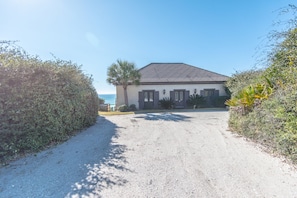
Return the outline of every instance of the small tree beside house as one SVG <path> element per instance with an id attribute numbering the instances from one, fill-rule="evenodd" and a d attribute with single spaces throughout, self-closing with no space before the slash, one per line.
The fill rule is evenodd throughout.
<path id="1" fill-rule="evenodd" d="M 107 82 L 116 86 L 118 85 L 122 85 L 124 92 L 125 105 L 129 106 L 128 101 L 127 87 L 132 84 L 137 85 L 138 85 L 140 81 L 141 75 L 138 70 L 137 68 L 136 70 L 135 64 L 127 61 L 117 60 L 117 62 L 112 64 L 108 68 L 107 73 L 108 79 L 107 77 Z"/>

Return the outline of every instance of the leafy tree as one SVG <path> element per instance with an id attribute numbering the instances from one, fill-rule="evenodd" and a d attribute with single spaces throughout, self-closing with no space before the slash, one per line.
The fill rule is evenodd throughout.
<path id="1" fill-rule="evenodd" d="M 107 76 L 108 74 L 107 82 L 116 86 L 118 85 L 122 85 L 124 92 L 125 103 L 128 107 L 128 101 L 127 86 L 133 84 L 138 85 L 140 81 L 141 76 L 138 70 L 137 68 L 136 70 L 135 64 L 127 61 L 117 60 L 117 62 L 108 67 L 108 69 Z"/>

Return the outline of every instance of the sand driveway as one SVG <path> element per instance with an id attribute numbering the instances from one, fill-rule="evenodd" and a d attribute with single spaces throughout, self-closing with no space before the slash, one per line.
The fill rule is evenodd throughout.
<path id="1" fill-rule="evenodd" d="M 228 111 L 212 111 L 161 113 L 141 114 L 103 117 L 98 117 L 97 124 L 79 134 L 63 144 L 35 155 L 24 158 L 0 169 L 0 197 L 71 197 L 75 198 L 86 197 L 167 197 L 297 197 L 297 171 L 277 158 L 263 151 L 253 143 L 231 133 L 227 127 Z"/>

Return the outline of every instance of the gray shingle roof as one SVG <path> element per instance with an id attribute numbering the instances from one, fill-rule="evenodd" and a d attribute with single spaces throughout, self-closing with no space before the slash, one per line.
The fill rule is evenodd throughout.
<path id="1" fill-rule="evenodd" d="M 140 69 L 141 77 L 140 83 L 192 83 L 223 82 L 227 81 L 228 77 L 220 74 L 203 69 L 186 64 L 182 63 L 152 63 Z"/>

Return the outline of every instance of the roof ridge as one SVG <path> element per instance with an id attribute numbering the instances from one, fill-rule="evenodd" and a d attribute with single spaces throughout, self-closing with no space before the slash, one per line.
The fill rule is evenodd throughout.
<path id="1" fill-rule="evenodd" d="M 199 67 L 184 63 L 180 62 L 181 63 L 177 62 L 154 62 L 150 63 L 147 65 L 139 69 L 139 71 L 151 65 L 156 64 L 182 64 L 187 66 L 192 67 L 196 69 L 198 69 L 208 72 L 221 76 L 223 76 L 229 78 L 229 76 L 225 75 L 215 72 Z"/>
<path id="2" fill-rule="evenodd" d="M 180 62 L 152 62 L 147 65 L 143 67 L 138 70 L 139 71 L 153 64 L 182 64 L 187 65 L 187 64 Z"/>
<path id="3" fill-rule="evenodd" d="M 186 64 L 182 62 L 151 62 L 153 63 L 149 63 L 152 64 Z"/>
<path id="4" fill-rule="evenodd" d="M 202 68 L 195 66 L 187 64 L 185 64 L 185 65 L 196 68 L 206 71 L 212 73 L 222 76 L 223 76 L 230 78 L 228 76 L 215 72 Z"/>

